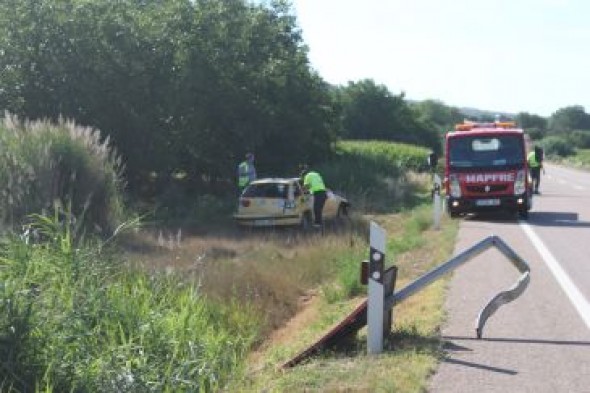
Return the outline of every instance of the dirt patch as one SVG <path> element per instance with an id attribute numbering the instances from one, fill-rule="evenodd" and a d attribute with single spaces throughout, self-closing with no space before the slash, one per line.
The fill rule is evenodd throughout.
<path id="1" fill-rule="evenodd" d="M 317 319 L 318 311 L 317 303 L 320 299 L 315 291 L 310 291 L 309 293 L 301 297 L 298 313 L 292 318 L 281 328 L 272 332 L 267 342 L 270 345 L 275 345 L 284 343 L 291 339 L 298 332 L 302 330 L 312 322 Z"/>
<path id="2" fill-rule="evenodd" d="M 279 346 L 287 343 L 293 339 L 300 332 L 306 329 L 312 323 L 318 319 L 319 307 L 319 303 L 321 300 L 316 291 L 310 291 L 299 299 L 299 307 L 298 312 L 281 327 L 273 331 L 265 341 L 260 345 L 258 349 L 252 352 L 249 357 L 248 362 L 253 369 L 263 367 L 264 360 L 266 351 L 270 348 Z"/>

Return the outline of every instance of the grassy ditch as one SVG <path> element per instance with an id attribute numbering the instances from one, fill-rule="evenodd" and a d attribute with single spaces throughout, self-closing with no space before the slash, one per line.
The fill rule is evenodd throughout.
<path id="1" fill-rule="evenodd" d="M 239 391 L 348 391 L 352 392 L 391 391 L 417 392 L 425 390 L 428 376 L 433 372 L 441 353 L 438 338 L 439 328 L 444 318 L 443 306 L 445 281 L 439 281 L 395 308 L 393 333 L 387 338 L 384 353 L 377 357 L 367 357 L 366 352 L 366 333 L 364 328 L 355 340 L 342 348 L 316 356 L 304 364 L 285 371 L 277 371 L 277 366 L 285 362 L 320 336 L 326 330 L 354 308 L 365 294 L 357 290 L 360 260 L 364 259 L 368 249 L 366 243 L 359 243 L 356 247 L 334 258 L 334 262 L 340 266 L 336 280 L 322 285 L 317 297 L 309 302 L 302 312 L 278 331 L 251 357 L 248 378 L 235 384 L 235 389 Z M 444 261 L 451 255 L 458 226 L 454 221 L 443 219 L 441 230 L 432 230 L 431 209 L 428 205 L 399 214 L 368 217 L 386 228 L 389 238 L 387 256 L 390 264 L 395 264 L 399 267 L 397 287 L 402 287 L 418 276 Z"/>
<path id="2" fill-rule="evenodd" d="M 389 231 L 388 257 L 400 267 L 399 286 L 419 274 L 452 247 L 452 225 L 447 223 L 444 231 L 431 232 L 429 207 L 411 208 L 425 199 L 428 177 L 409 171 L 420 164 L 425 151 L 391 144 L 384 146 L 354 142 L 344 146 L 339 162 L 326 163 L 322 171 L 331 187 L 348 184 L 354 215 L 343 223 L 328 222 L 324 233 L 303 233 L 296 229 L 274 229 L 240 232 L 227 223 L 231 215 L 222 199 L 203 197 L 181 213 L 183 226 L 153 224 L 139 231 L 101 241 L 89 236 L 76 236 L 78 226 L 69 214 L 28 220 L 31 210 L 23 210 L 29 232 L 3 235 L 0 245 L 0 337 L 0 392 L 56 391 L 175 391 L 312 390 L 371 389 L 379 385 L 359 385 L 341 375 L 349 367 L 361 380 L 364 364 L 375 360 L 365 358 L 362 335 L 343 352 L 324 354 L 290 373 L 276 373 L 275 368 L 346 313 L 366 292 L 359 282 L 359 262 L 367 256 L 368 220 L 379 221 Z M 417 382 L 401 387 L 420 388 L 436 360 L 437 346 L 434 336 L 441 319 L 441 288 L 433 287 L 401 306 L 388 356 L 408 373 L 405 378 Z M 354 172 L 352 161 L 365 165 L 362 172 Z M 323 366 L 334 367 L 333 375 L 322 373 Z M 82 206 L 82 217 L 92 206 Z M 17 176 L 6 168 L 7 178 Z"/>
<path id="3" fill-rule="evenodd" d="M 375 165 L 381 169 L 361 171 L 350 183 L 354 212 L 352 219 L 343 226 L 329 224 L 324 235 L 305 235 L 294 229 L 275 229 L 240 232 L 221 227 L 210 226 L 178 241 L 178 230 L 143 232 L 137 248 L 127 254 L 131 265 L 143 271 L 160 272 L 174 272 L 188 281 L 197 282 L 200 289 L 209 298 L 221 302 L 233 301 L 252 308 L 260 316 L 259 335 L 243 368 L 236 370 L 225 391 L 325 391 L 335 390 L 368 391 L 391 385 L 405 391 L 418 391 L 424 387 L 428 376 L 435 366 L 439 352 L 436 334 L 443 317 L 442 313 L 443 283 L 436 284 L 399 306 L 394 335 L 388 345 L 393 349 L 382 358 L 387 360 L 375 370 L 387 376 L 397 369 L 402 376 L 393 383 L 385 377 L 383 387 L 365 378 L 367 363 L 375 361 L 365 357 L 363 331 L 358 339 L 342 352 L 324 354 L 307 364 L 286 373 L 277 372 L 276 367 L 314 340 L 328 327 L 347 313 L 363 298 L 366 288 L 359 283 L 360 261 L 366 258 L 368 247 L 368 220 L 375 220 L 385 227 L 389 233 L 388 254 L 391 262 L 400 265 L 398 287 L 403 285 L 450 255 L 454 242 L 456 227 L 453 222 L 443 221 L 443 231 L 431 231 L 432 215 L 429 205 L 411 209 L 428 194 L 428 175 L 415 175 L 401 164 L 405 159 L 395 160 L 398 149 L 403 155 L 405 150 L 389 144 L 385 150 L 367 161 L 367 165 Z M 331 173 L 344 163 L 328 163 L 321 170 L 330 187 L 337 188 L 353 170 Z M 353 142 L 344 162 L 363 156 L 362 150 L 373 145 Z M 417 149 L 410 151 L 417 166 L 426 153 Z M 361 178 L 368 183 L 358 186 L 358 194 L 352 185 L 359 184 Z M 333 368 L 333 374 L 324 372 L 325 364 Z"/>
<path id="4" fill-rule="evenodd" d="M 352 254 L 365 242 L 359 228 L 364 228 L 365 222 L 356 217 L 343 226 L 328 221 L 324 235 L 302 233 L 298 228 L 264 229 L 245 232 L 227 230 L 210 232 L 184 238 L 179 242 L 166 240 L 162 242 L 160 238 L 169 239 L 165 232 L 162 236 L 157 232 L 142 232 L 140 240 L 135 239 L 136 249 L 127 251 L 126 258 L 135 269 L 153 273 L 169 272 L 180 275 L 187 281 L 196 283 L 202 292 L 209 298 L 222 303 L 233 301 L 258 310 L 262 319 L 259 326 L 262 339 L 281 326 L 299 310 L 302 301 L 314 295 L 322 283 L 333 280 L 341 273 L 340 256 Z"/>

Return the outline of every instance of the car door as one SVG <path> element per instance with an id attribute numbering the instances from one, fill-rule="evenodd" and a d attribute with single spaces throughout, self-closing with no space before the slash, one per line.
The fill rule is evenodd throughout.
<path id="1" fill-rule="evenodd" d="M 326 218 L 332 218 L 336 216 L 338 212 L 339 203 L 339 199 L 337 197 L 332 191 L 328 190 L 326 192 L 326 200 L 323 211 L 323 216 Z"/>
<path id="2" fill-rule="evenodd" d="M 310 194 L 305 192 L 299 181 L 293 181 L 294 198 L 297 206 L 297 211 L 300 216 L 307 212 L 312 210 L 312 198 Z"/>

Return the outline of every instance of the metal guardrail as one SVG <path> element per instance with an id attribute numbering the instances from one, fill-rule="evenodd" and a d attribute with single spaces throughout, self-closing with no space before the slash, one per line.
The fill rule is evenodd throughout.
<path id="1" fill-rule="evenodd" d="M 514 300 L 520 296 L 528 286 L 530 279 L 530 270 L 529 265 L 508 246 L 502 239 L 495 235 L 488 237 L 466 250 L 460 253 L 443 264 L 428 272 L 397 292 L 392 294 L 384 299 L 384 311 L 388 311 L 395 305 L 403 301 L 424 287 L 478 255 L 490 248 L 494 246 L 502 252 L 521 274 L 517 282 L 511 287 L 506 290 L 502 291 L 492 298 L 482 309 L 478 315 L 476 322 L 476 333 L 478 338 L 482 337 L 484 327 L 487 320 L 497 311 L 499 307 Z"/>
<path id="2" fill-rule="evenodd" d="M 385 253 L 387 236 L 384 229 L 371 221 L 370 234 L 370 245 L 369 260 L 362 263 L 361 276 L 361 283 L 369 285 L 367 301 L 361 304 L 340 322 L 314 343 L 283 364 L 281 368 L 293 367 L 312 354 L 324 348 L 329 347 L 355 333 L 366 324 L 367 328 L 367 350 L 369 354 L 376 354 L 382 352 L 383 346 L 384 332 L 391 328 L 393 316 L 393 307 L 444 275 L 490 248 L 495 246 L 504 255 L 522 275 L 513 286 L 499 293 L 487 302 L 478 314 L 476 322 L 476 336 L 481 339 L 486 321 L 503 305 L 517 299 L 526 289 L 530 281 L 530 269 L 528 264 L 519 256 L 500 238 L 494 235 L 488 237 L 423 275 L 399 291 L 394 293 L 397 267 L 393 266 L 384 270 Z"/>

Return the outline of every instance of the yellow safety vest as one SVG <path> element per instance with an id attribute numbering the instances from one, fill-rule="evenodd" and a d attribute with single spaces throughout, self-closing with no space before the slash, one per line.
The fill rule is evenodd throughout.
<path id="1" fill-rule="evenodd" d="M 304 186 L 308 187 L 312 194 L 313 193 L 320 191 L 325 191 L 326 189 L 323 180 L 320 175 L 316 172 L 310 171 L 312 172 L 307 173 L 305 177 L 304 178 Z"/>
<path id="2" fill-rule="evenodd" d="M 529 152 L 529 153 L 527 157 L 527 162 L 528 160 L 529 167 L 534 168 L 540 167 L 540 163 L 537 160 L 537 159 L 536 155 L 534 151 Z"/>
<path id="3" fill-rule="evenodd" d="M 247 161 L 245 161 L 239 164 L 238 171 L 239 171 L 238 184 L 239 187 L 245 187 L 249 182 L 249 165 Z"/>

